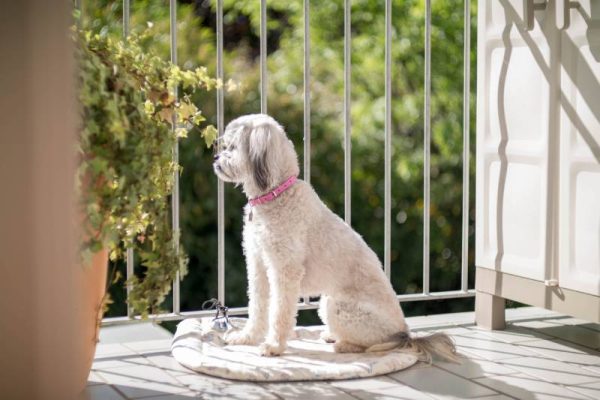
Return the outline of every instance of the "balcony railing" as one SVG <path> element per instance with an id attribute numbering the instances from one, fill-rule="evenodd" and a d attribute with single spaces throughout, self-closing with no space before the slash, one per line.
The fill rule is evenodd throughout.
<path id="1" fill-rule="evenodd" d="M 468 222 L 469 200 L 469 142 L 470 120 L 469 110 L 470 86 L 470 0 L 464 0 L 463 91 L 463 148 L 462 223 L 461 286 L 458 290 L 435 292 L 430 291 L 430 204 L 431 96 L 431 0 L 425 0 L 425 10 L 424 127 L 424 156 L 423 267 L 422 293 L 401 294 L 397 296 L 400 302 L 474 297 L 475 291 L 468 288 Z M 390 279 L 391 273 L 391 147 L 392 137 L 391 114 L 392 63 L 391 58 L 392 26 L 392 0 L 385 0 L 385 123 L 384 136 L 384 251 L 383 264 L 385 273 Z M 351 0 L 344 0 L 344 220 L 351 225 L 351 121 L 350 117 L 351 101 Z M 304 62 L 303 66 L 304 86 L 304 146 L 303 179 L 310 184 L 311 155 L 310 150 L 310 116 L 311 104 L 310 81 L 311 77 L 310 62 L 309 0 L 303 0 L 304 33 Z M 217 297 L 223 304 L 226 300 L 225 285 L 224 183 L 217 181 L 218 220 Z M 261 113 L 267 113 L 267 15 L 267 0 L 260 0 L 260 85 Z M 179 274 L 173 283 L 172 312 L 149 316 L 152 320 L 163 321 L 214 315 L 212 310 L 180 311 L 180 281 Z M 223 80 L 224 76 L 223 61 L 223 0 L 216 0 L 216 24 L 217 78 Z M 170 42 L 171 62 L 177 65 L 177 0 L 170 0 Z M 175 231 L 179 231 L 179 176 L 175 172 L 172 201 L 172 226 Z M 219 137 L 224 133 L 224 92 L 222 87 L 217 89 L 217 126 Z M 127 316 L 106 318 L 102 322 L 105 326 L 139 321 L 141 318 L 128 309 Z M 123 37 L 127 38 L 129 31 L 130 0 L 123 0 Z M 134 273 L 134 253 L 129 249 L 126 259 L 126 272 L 128 280 Z M 318 301 L 305 299 L 297 306 L 301 310 L 318 308 Z M 247 314 L 247 306 L 229 309 L 231 315 Z M 173 160 L 178 163 L 179 149 L 176 145 L 173 150 Z"/>

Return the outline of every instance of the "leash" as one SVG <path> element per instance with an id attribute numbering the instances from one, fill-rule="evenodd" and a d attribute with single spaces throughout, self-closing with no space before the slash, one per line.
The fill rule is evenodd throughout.
<path id="1" fill-rule="evenodd" d="M 215 309 L 216 313 L 212 321 L 213 323 L 213 329 L 217 331 L 223 332 L 236 328 L 231 322 L 228 315 L 228 307 L 224 306 L 217 298 L 213 298 L 206 301 L 202 303 L 202 310 L 206 310 Z"/>

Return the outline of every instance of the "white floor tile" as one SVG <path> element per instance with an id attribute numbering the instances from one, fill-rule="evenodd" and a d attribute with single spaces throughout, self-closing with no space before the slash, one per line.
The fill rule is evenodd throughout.
<path id="1" fill-rule="evenodd" d="M 414 332 L 428 332 L 426 333 L 442 332 L 447 334 L 451 336 L 458 335 L 469 335 L 475 333 L 476 331 L 463 326 L 452 326 L 450 327 L 434 327 L 422 328 L 414 330 Z"/>
<path id="2" fill-rule="evenodd" d="M 394 379 L 428 395 L 437 399 L 463 399 L 481 397 L 498 393 L 485 387 L 436 367 L 417 369 L 409 369 L 389 375 Z"/>
<path id="3" fill-rule="evenodd" d="M 144 365 L 132 366 L 132 367 L 112 369 L 105 371 L 99 371 L 98 374 L 107 382 L 114 386 L 120 391 L 128 397 L 135 398 L 186 392 L 190 390 L 160 368 Z"/>
<path id="4" fill-rule="evenodd" d="M 524 343 L 519 343 L 519 345 L 541 355 L 565 362 L 574 363 L 582 365 L 600 365 L 600 352 L 559 339 L 554 339 L 552 340 L 546 340 L 532 341 Z"/>
<path id="5" fill-rule="evenodd" d="M 194 373 L 194 371 L 187 368 L 182 365 L 176 361 L 169 351 L 163 353 L 149 354 L 144 357 L 150 363 L 166 371 L 170 374 L 174 376 L 183 375 Z"/>
<path id="6" fill-rule="evenodd" d="M 429 400 L 434 398 L 424 393 L 412 388 L 386 376 L 350 380 L 334 381 L 330 382 L 331 385 L 342 389 L 357 398 L 364 399 L 376 399 L 380 400 L 387 399 L 400 399 Z"/>
<path id="7" fill-rule="evenodd" d="M 568 386 L 568 389 L 572 390 L 585 395 L 593 399 L 600 399 L 600 382 L 594 382 L 596 383 L 578 385 L 576 386 Z"/>
<path id="8" fill-rule="evenodd" d="M 138 322 L 134 324 L 114 325 L 100 328 L 100 341 L 104 343 L 120 343 L 136 341 L 142 341 L 164 339 L 168 339 L 173 337 L 173 334 L 160 325 L 147 320 L 146 322 Z"/>
<path id="9" fill-rule="evenodd" d="M 159 396 L 144 397 L 140 399 L 149 400 L 188 400 L 196 398 L 200 398 L 199 394 L 195 392 L 189 391 L 191 392 L 187 392 L 174 394 L 158 395 Z"/>
<path id="10" fill-rule="evenodd" d="M 474 312 L 464 312 L 462 313 L 457 313 L 439 314 L 423 316 L 410 317 L 406 319 L 408 326 L 414 329 L 432 326 L 439 326 L 463 324 L 469 324 L 474 323 Z"/>
<path id="11" fill-rule="evenodd" d="M 594 373 L 598 375 L 600 375 L 600 366 L 587 366 L 583 365 L 585 366 L 581 366 L 584 370 L 593 372 Z"/>
<path id="12" fill-rule="evenodd" d="M 574 385 L 593 382 L 600 380 L 600 375 L 584 369 L 579 366 L 551 359 L 538 357 L 523 357 L 506 360 L 502 360 L 499 362 L 508 367 L 529 375 L 537 377 L 546 381 L 566 385 Z"/>
<path id="13" fill-rule="evenodd" d="M 526 306 L 527 307 L 507 308 L 506 311 L 506 319 L 509 320 L 524 318 L 542 318 L 559 317 L 562 315 L 557 312 L 541 308 L 536 307 L 532 307 Z"/>
<path id="14" fill-rule="evenodd" d="M 92 386 L 88 386 L 86 389 L 84 398 L 86 398 L 89 400 L 121 400 L 126 399 L 118 393 L 115 389 L 108 385 L 94 385 Z"/>
<path id="15" fill-rule="evenodd" d="M 363 400 L 433 400 L 434 398 L 423 392 L 406 385 L 396 382 L 395 385 L 383 388 L 373 389 L 357 390 L 349 393 L 354 397 Z"/>
<path id="16" fill-rule="evenodd" d="M 522 321 L 515 321 L 510 325 L 531 329 L 538 330 L 550 328 L 562 326 L 560 324 L 548 322 L 545 320 L 524 320 Z"/>
<path id="17" fill-rule="evenodd" d="M 392 387 L 398 385 L 397 381 L 386 376 L 377 376 L 379 377 L 366 378 L 362 379 L 340 380 L 330 381 L 329 384 L 333 386 L 345 390 L 343 391 L 366 390 L 372 390 Z"/>
<path id="18" fill-rule="evenodd" d="M 535 355 L 535 353 L 523 348 L 491 338 L 479 332 L 469 335 L 454 335 L 453 338 L 459 351 L 464 351 L 492 361 L 523 356 Z"/>
<path id="19" fill-rule="evenodd" d="M 596 323 L 593 323 L 589 322 L 581 325 L 580 326 L 584 328 L 593 330 L 598 331 L 600 331 L 600 324 Z"/>
<path id="20" fill-rule="evenodd" d="M 323 382 L 299 382 L 295 383 L 281 383 L 259 384 L 271 393 L 275 393 L 280 397 L 284 399 L 305 400 L 323 399 L 332 400 L 355 400 L 356 398 L 335 387 Z"/>
<path id="21" fill-rule="evenodd" d="M 496 340 L 512 344 L 543 339 L 551 339 L 552 337 L 526 328 L 509 324 L 505 330 L 488 330 L 477 327 L 471 328 L 474 330 L 482 334 L 490 337 Z"/>
<path id="22" fill-rule="evenodd" d="M 562 326 L 557 326 L 541 329 L 541 332 L 570 342 L 594 349 L 600 349 L 600 332 L 575 325 L 560 325 Z"/>
<path id="23" fill-rule="evenodd" d="M 481 377 L 488 375 L 497 375 L 518 373 L 518 371 L 511 369 L 496 362 L 491 361 L 465 353 L 463 354 L 468 357 L 463 358 L 461 364 L 450 363 L 446 362 L 437 362 L 436 366 L 443 369 L 468 379 L 471 379 Z"/>
<path id="24" fill-rule="evenodd" d="M 133 356 L 137 354 L 131 349 L 119 343 L 112 343 L 108 344 L 98 343 L 96 347 L 95 355 L 95 359 L 110 357 L 127 356 Z"/>
<path id="25" fill-rule="evenodd" d="M 549 319 L 546 321 L 556 323 L 562 325 L 583 325 L 588 324 L 591 322 L 589 321 L 573 317 L 561 316 L 561 317 L 553 319 Z"/>
<path id="26" fill-rule="evenodd" d="M 88 378 L 87 385 L 94 385 L 103 384 L 105 383 L 97 373 L 93 371 L 91 371 Z"/>
<path id="27" fill-rule="evenodd" d="M 540 380 L 540 379 L 522 374 L 516 375 L 507 375 L 487 377 L 475 379 L 474 381 L 520 400 L 575 400 L 582 399 L 589 400 L 588 398 L 576 392 L 566 389 L 562 386 Z"/>
<path id="28" fill-rule="evenodd" d="M 191 390 L 199 393 L 200 397 L 204 399 L 239 399 L 248 400 L 277 399 L 277 397 L 266 389 L 257 384 L 245 382 L 222 379 L 200 374 L 189 374 L 187 375 L 177 376 L 177 380 L 187 386 Z"/>
<path id="29" fill-rule="evenodd" d="M 158 340 L 154 340 L 134 342 L 129 342 L 123 343 L 123 345 L 140 354 L 150 353 L 155 352 L 170 352 L 172 339 L 160 339 Z"/>
<path id="30" fill-rule="evenodd" d="M 136 355 L 117 356 L 101 358 L 95 360 L 92 365 L 92 370 L 106 370 L 114 368 L 119 368 L 136 366 L 141 365 L 150 365 L 149 361 L 142 357 L 136 354 Z"/>

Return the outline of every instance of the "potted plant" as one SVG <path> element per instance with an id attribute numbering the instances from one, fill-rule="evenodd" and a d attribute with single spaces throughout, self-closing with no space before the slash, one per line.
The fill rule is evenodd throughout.
<path id="1" fill-rule="evenodd" d="M 141 43 L 151 35 L 151 30 L 131 35 L 126 42 L 116 41 L 108 36 L 74 29 L 78 67 L 78 94 L 81 118 L 79 149 L 80 162 L 77 175 L 82 224 L 82 262 L 89 272 L 90 283 L 85 285 L 90 297 L 83 307 L 90 316 L 88 323 L 81 331 L 89 340 L 88 364 L 91 368 L 100 321 L 106 306 L 107 259 L 115 260 L 123 258 L 126 248 L 134 248 L 145 271 L 127 282 L 133 286 L 127 301 L 134 312 L 144 317 L 157 312 L 178 272 L 182 278 L 186 273 L 187 259 L 184 250 L 175 251 L 180 234 L 171 229 L 169 200 L 173 187 L 173 175 L 181 170 L 180 166 L 173 162 L 172 151 L 178 140 L 186 137 L 191 130 L 198 129 L 209 147 L 215 139 L 217 132 L 211 124 L 199 129 L 205 119 L 199 109 L 193 104 L 189 95 L 196 90 L 210 90 L 222 83 L 208 75 L 206 68 L 183 70 L 144 49 Z M 180 98 L 175 97 L 175 87 L 182 91 Z"/>

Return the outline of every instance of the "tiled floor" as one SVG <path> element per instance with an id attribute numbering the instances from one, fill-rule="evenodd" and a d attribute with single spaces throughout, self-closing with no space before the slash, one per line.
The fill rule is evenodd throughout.
<path id="1" fill-rule="evenodd" d="M 444 399 L 600 399 L 600 325 L 533 308 L 507 310 L 508 328 L 504 331 L 484 331 L 473 325 L 473 313 L 451 314 L 409 318 L 409 325 L 416 331 L 429 331 L 444 330 L 453 336 L 460 352 L 465 358 L 461 365 L 438 362 L 433 365 L 418 364 L 406 370 L 381 377 L 343 381 L 259 384 L 229 381 L 196 374 L 179 365 L 170 355 L 170 339 L 165 339 L 99 344 L 87 390 L 90 398 L 103 400 L 136 398 L 165 399 L 186 399 L 195 397 L 206 399 Z"/>

